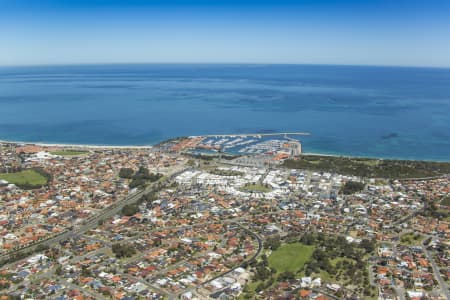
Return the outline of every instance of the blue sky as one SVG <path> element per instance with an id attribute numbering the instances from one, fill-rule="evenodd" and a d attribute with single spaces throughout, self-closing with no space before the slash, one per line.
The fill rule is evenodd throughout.
<path id="1" fill-rule="evenodd" d="M 315 64 L 388 65 L 450 67 L 450 1 L 446 0 L 333 0 L 299 0 L 295 1 L 255 0 L 228 1 L 218 0 L 141 1 L 137 0 L 81 0 L 0 0 L 0 65 L 23 65 L 48 64 L 169 62 L 202 63 L 214 62 L 223 63 L 292 63 Z"/>

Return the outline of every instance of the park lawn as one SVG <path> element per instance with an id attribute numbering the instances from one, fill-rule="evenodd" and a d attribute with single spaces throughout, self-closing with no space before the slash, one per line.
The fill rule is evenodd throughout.
<path id="1" fill-rule="evenodd" d="M 86 154 L 89 151 L 77 150 L 58 150 L 56 151 L 52 151 L 49 153 L 53 155 L 66 156 L 74 156 Z"/>
<path id="2" fill-rule="evenodd" d="M 268 262 L 270 267 L 276 268 L 277 272 L 275 276 L 276 277 L 281 273 L 286 271 L 290 271 L 295 273 L 301 269 L 306 262 L 310 259 L 315 248 L 314 246 L 310 246 L 304 245 L 300 243 L 295 243 L 291 244 L 285 244 L 281 246 L 276 250 L 272 252 L 268 258 Z M 256 288 L 262 281 L 252 281 L 247 284 L 247 290 L 254 292 Z M 244 299 L 243 293 L 239 299 Z"/>
<path id="3" fill-rule="evenodd" d="M 247 191 L 264 192 L 270 192 L 271 190 L 271 189 L 262 185 L 254 184 L 256 185 L 246 185 L 241 188 L 242 191 Z"/>
<path id="4" fill-rule="evenodd" d="M 300 243 L 293 243 L 291 244 L 286 244 L 281 246 L 268 257 L 269 266 L 273 267 L 277 270 L 277 274 L 288 271 L 295 273 L 303 267 L 305 263 L 309 261 L 316 247 L 312 246 L 304 245 Z"/>
<path id="5" fill-rule="evenodd" d="M 47 183 L 47 178 L 46 178 L 34 170 L 24 170 L 19 172 L 13 173 L 4 173 L 0 174 L 0 179 L 6 180 L 10 183 L 14 184 L 19 185 L 27 184 L 35 186 L 44 185 Z"/>

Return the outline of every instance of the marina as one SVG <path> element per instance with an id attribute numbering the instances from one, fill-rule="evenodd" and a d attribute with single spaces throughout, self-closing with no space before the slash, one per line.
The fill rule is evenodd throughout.
<path id="1" fill-rule="evenodd" d="M 192 138 L 200 139 L 199 143 L 190 149 L 191 153 L 205 154 L 212 153 L 224 153 L 237 155 L 246 154 L 262 154 L 275 155 L 280 153 L 285 153 L 289 155 L 298 155 L 302 153 L 300 141 L 288 136 L 291 135 L 309 135 L 309 133 L 271 133 L 269 134 L 244 134 L 222 135 L 217 135 L 197 136 Z"/>

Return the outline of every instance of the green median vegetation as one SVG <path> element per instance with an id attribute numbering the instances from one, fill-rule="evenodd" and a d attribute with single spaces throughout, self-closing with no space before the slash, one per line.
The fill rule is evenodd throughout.
<path id="1" fill-rule="evenodd" d="M 420 161 L 398 160 L 390 160 L 366 158 L 331 156 L 309 155 L 303 155 L 297 159 L 289 159 L 284 161 L 283 166 L 287 168 L 298 169 L 302 169 L 335 173 L 365 177 L 374 178 L 402 179 L 409 178 L 421 178 L 442 176 L 450 173 L 450 162 L 444 162 Z"/>
<path id="2" fill-rule="evenodd" d="M 128 216 L 132 216 L 138 212 L 139 212 L 139 206 L 136 204 L 128 204 L 124 206 L 121 211 L 122 215 Z"/>
<path id="3" fill-rule="evenodd" d="M 26 169 L 28 170 L 23 170 L 19 172 L 11 173 L 1 173 L 0 178 L 23 189 L 33 189 L 40 188 L 45 185 L 50 179 L 50 175 L 44 171 L 39 169 Z"/>

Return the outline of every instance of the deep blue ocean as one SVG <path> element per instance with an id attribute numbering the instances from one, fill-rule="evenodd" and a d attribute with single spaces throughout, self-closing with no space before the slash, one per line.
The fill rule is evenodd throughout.
<path id="1" fill-rule="evenodd" d="M 153 144 L 172 137 L 204 134 L 231 133 L 303 131 L 310 132 L 311 136 L 301 138 L 305 152 L 391 158 L 441 160 L 450 161 L 450 69 L 334 66 L 289 65 L 105 65 L 30 67 L 0 67 L 0 140 L 79 144 L 132 145 Z"/>

